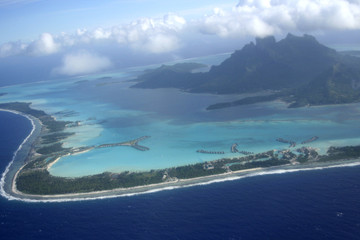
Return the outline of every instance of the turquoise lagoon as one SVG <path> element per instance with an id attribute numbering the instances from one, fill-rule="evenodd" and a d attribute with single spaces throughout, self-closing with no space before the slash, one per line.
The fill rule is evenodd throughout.
<path id="1" fill-rule="evenodd" d="M 145 136 L 152 136 L 138 144 L 150 147 L 149 151 L 142 152 L 130 147 L 119 147 L 96 149 L 85 153 L 63 157 L 50 168 L 50 173 L 56 176 L 75 177 L 105 172 L 140 171 L 166 168 L 208 161 L 226 157 L 237 157 L 242 155 L 230 153 L 230 148 L 233 143 L 238 143 L 238 149 L 257 153 L 274 149 L 286 149 L 288 145 L 275 141 L 279 137 L 293 140 L 299 143 L 314 136 L 319 136 L 318 140 L 307 145 L 317 148 L 323 153 L 331 146 L 360 145 L 360 104 L 350 104 L 339 106 L 328 106 L 294 109 L 288 109 L 286 103 L 274 102 L 237 107 L 212 111 L 204 110 L 208 105 L 220 102 L 236 100 L 247 95 L 232 95 L 190 94 L 174 89 L 135 89 L 130 87 L 135 76 L 148 67 L 139 67 L 103 74 L 93 75 L 5 87 L 1 88 L 0 92 L 9 93 L 0 98 L 0 102 L 19 101 L 32 102 L 32 107 L 43 110 L 60 120 L 80 121 L 80 126 L 68 128 L 66 131 L 77 133 L 64 141 L 64 147 L 77 147 L 122 142 Z M 220 62 L 226 55 L 209 58 L 200 58 L 195 61 L 208 64 Z M 201 154 L 195 151 L 199 149 L 214 151 L 225 151 L 224 155 Z"/>

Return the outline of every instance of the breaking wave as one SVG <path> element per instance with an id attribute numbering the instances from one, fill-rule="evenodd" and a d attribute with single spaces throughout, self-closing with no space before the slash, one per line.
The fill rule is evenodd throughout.
<path id="1" fill-rule="evenodd" d="M 329 166 L 308 168 L 288 169 L 266 170 L 254 173 L 250 173 L 240 176 L 229 176 L 229 177 L 210 180 L 206 182 L 202 182 L 182 185 L 161 187 L 142 191 L 143 192 L 129 193 L 117 194 L 100 196 L 78 197 L 61 198 L 47 199 L 38 199 L 20 198 L 14 197 L 8 194 L 4 195 L 3 196 L 10 200 L 17 200 L 27 202 L 40 202 L 44 203 L 59 202 L 66 202 L 81 201 L 96 200 L 116 198 L 125 197 L 130 197 L 139 195 L 150 194 L 159 192 L 191 187 L 201 186 L 216 183 L 239 180 L 244 178 L 260 176 L 276 174 L 284 174 L 305 171 L 323 170 L 333 168 L 349 167 L 360 166 L 360 162 L 355 162 L 353 163 L 341 164 Z"/>
<path id="2" fill-rule="evenodd" d="M 36 127 L 33 119 L 32 119 L 28 116 L 19 112 L 10 110 L 5 110 L 1 109 L 1 111 L 7 111 L 16 114 L 20 115 L 27 118 L 31 123 L 32 125 L 32 129 L 28 136 L 22 142 L 14 153 L 12 158 L 10 162 L 7 166 L 5 170 L 2 174 L 0 182 L 0 195 L 10 200 L 21 200 L 16 198 L 15 198 L 7 193 L 6 192 L 4 188 L 5 184 L 5 179 L 10 169 L 10 168 L 14 162 L 18 153 L 22 148 L 26 142 L 27 142 L 34 132 Z"/>
<path id="3" fill-rule="evenodd" d="M 229 181 L 233 181 L 249 177 L 253 177 L 266 175 L 294 173 L 294 172 L 307 171 L 321 170 L 333 168 L 348 167 L 360 166 L 360 162 L 356 162 L 326 166 L 319 166 L 290 169 L 273 169 L 246 173 L 246 174 L 239 176 L 234 175 L 230 175 L 227 177 L 212 179 L 208 181 L 204 182 L 192 183 L 180 182 L 179 185 L 154 188 L 148 187 L 152 189 L 131 193 L 116 193 L 112 194 L 111 190 L 109 191 L 103 191 L 108 195 L 96 196 L 69 196 L 68 198 L 64 195 L 58 198 L 54 197 L 52 198 L 50 197 L 42 199 L 36 199 L 23 197 L 19 197 L 13 196 L 5 191 L 5 181 L 6 177 L 18 154 L 25 144 L 30 138 L 33 134 L 36 128 L 36 126 L 33 119 L 26 115 L 16 111 L 8 110 L 1 110 L 2 111 L 6 111 L 26 117 L 30 121 L 32 125 L 32 129 L 28 136 L 25 138 L 16 151 L 15 151 L 11 160 L 2 174 L 0 182 L 0 195 L 9 200 L 16 200 L 26 202 L 40 202 L 44 203 L 57 202 L 65 202 L 80 201 L 95 200 L 115 198 L 124 197 L 130 197 L 139 195 L 156 193 L 162 191 L 166 191 L 183 188 L 207 185 L 215 183 L 219 183 Z"/>

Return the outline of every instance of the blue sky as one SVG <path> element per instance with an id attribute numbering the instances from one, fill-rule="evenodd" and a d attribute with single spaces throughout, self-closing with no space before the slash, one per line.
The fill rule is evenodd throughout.
<path id="1" fill-rule="evenodd" d="M 273 35 L 279 40 L 289 32 L 297 35 L 308 34 L 314 35 L 319 41 L 330 46 L 337 46 L 360 49 L 360 0 L 238 0 L 232 1 L 214 0 L 86 0 L 71 1 L 67 0 L 0 0 L 0 70 L 3 76 L 26 79 L 30 75 L 39 80 L 46 80 L 53 77 L 81 75 L 101 71 L 107 71 L 130 66 L 158 63 L 186 58 L 234 51 L 255 38 Z"/>
<path id="2" fill-rule="evenodd" d="M 145 17 L 161 17 L 169 12 L 176 13 L 189 17 L 200 16 L 209 12 L 215 7 L 230 8 L 236 5 L 237 1 L 201 0 L 183 0 L 179 1 L 157 0 L 80 0 L 73 1 L 65 0 L 13 0 L 0 1 L 0 27 L 3 31 L 0 37 L 0 43 L 17 40 L 22 40 L 29 41 L 38 37 L 41 33 L 46 32 L 53 34 L 58 34 L 62 32 L 74 32 L 80 28 L 85 28 L 90 29 L 100 27 L 110 27 L 119 24 L 130 22 L 137 19 Z"/>

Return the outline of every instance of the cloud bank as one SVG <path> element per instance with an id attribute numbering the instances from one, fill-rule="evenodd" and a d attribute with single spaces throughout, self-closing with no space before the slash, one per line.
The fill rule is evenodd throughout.
<path id="1" fill-rule="evenodd" d="M 48 33 L 44 33 L 40 35 L 39 39 L 33 42 L 27 47 L 27 51 L 28 51 L 30 55 L 40 56 L 43 55 L 47 55 L 52 54 L 58 52 L 59 48 L 60 48 L 60 44 L 57 43 L 56 44 L 52 35 Z"/>
<path id="2" fill-rule="evenodd" d="M 81 51 L 74 54 L 68 54 L 64 56 L 62 66 L 54 70 L 55 73 L 65 75 L 79 75 L 92 73 L 101 71 L 110 68 L 112 65 L 111 61 L 108 58 L 92 54 L 86 51 Z"/>
<path id="3" fill-rule="evenodd" d="M 15 55 L 24 55 L 35 57 L 42 57 L 57 54 L 63 57 L 63 66 L 58 68 L 58 74 L 72 75 L 89 73 L 91 65 L 94 69 L 102 70 L 111 66 L 111 56 L 103 53 L 105 48 L 110 49 L 113 55 L 124 56 L 124 51 L 135 55 L 144 54 L 155 56 L 167 54 L 179 55 L 180 52 L 191 52 L 191 48 L 204 45 L 206 41 L 210 42 L 216 39 L 240 39 L 248 37 L 264 37 L 270 35 L 281 35 L 289 32 L 304 33 L 316 33 L 330 31 L 360 30 L 360 0 L 241 0 L 230 10 L 215 8 L 212 12 L 195 19 L 186 19 L 179 15 L 170 13 L 161 18 L 144 18 L 135 20 L 129 23 L 106 28 L 97 28 L 93 30 L 79 29 L 74 33 L 62 33 L 58 35 L 47 33 L 40 34 L 39 38 L 29 43 L 17 42 L 11 42 L 0 45 L 0 57 L 3 58 Z M 87 49 L 101 54 L 95 55 L 88 52 L 78 52 L 79 49 Z M 105 55 L 110 58 L 99 57 Z M 119 51 L 115 55 L 114 51 Z"/>
<path id="4" fill-rule="evenodd" d="M 207 34 L 215 34 L 222 37 L 247 36 L 247 35 L 260 37 L 292 31 L 311 32 L 322 30 L 353 30 L 360 29 L 360 1 L 356 0 L 301 0 L 297 1 L 289 0 L 242 0 L 229 12 L 225 12 L 220 9 L 215 9 L 213 13 L 198 21 L 198 27 L 201 32 Z"/>
<path id="5" fill-rule="evenodd" d="M 160 19 L 156 19 L 146 18 L 135 21 L 127 25 L 113 27 L 109 33 L 109 38 L 111 37 L 120 44 L 128 45 L 131 48 L 137 51 L 144 51 L 152 53 L 162 53 L 177 50 L 180 46 L 180 38 L 179 36 L 186 25 L 186 20 L 178 15 L 173 14 L 169 14 Z"/>
<path id="6" fill-rule="evenodd" d="M 39 38 L 28 44 L 22 43 L 7 43 L 0 46 L 0 57 L 24 53 L 36 56 L 53 54 L 65 47 L 103 41 L 112 41 L 136 51 L 141 51 L 158 54 L 179 50 L 183 45 L 184 35 L 188 33 L 214 35 L 224 38 L 250 36 L 259 37 L 296 31 L 309 33 L 317 31 L 334 30 L 360 30 L 360 0 L 301 0 L 297 1 L 289 0 L 242 0 L 229 12 L 216 7 L 211 14 L 207 14 L 200 18 L 188 21 L 176 14 L 168 14 L 161 18 L 144 18 L 136 20 L 130 23 L 112 27 L 107 29 L 99 28 L 92 30 L 80 29 L 74 34 L 63 33 L 57 36 L 46 33 L 41 34 Z"/>

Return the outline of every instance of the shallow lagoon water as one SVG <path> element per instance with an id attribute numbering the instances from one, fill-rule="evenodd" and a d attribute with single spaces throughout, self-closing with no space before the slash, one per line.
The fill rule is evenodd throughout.
<path id="1" fill-rule="evenodd" d="M 315 136 L 321 137 L 310 145 L 325 153 L 328 146 L 360 145 L 360 104 L 351 104 L 340 106 L 328 106 L 294 109 L 289 109 L 283 102 L 274 102 L 237 107 L 212 111 L 204 110 L 209 104 L 236 100 L 247 95 L 234 95 L 190 94 L 174 89 L 139 89 L 129 88 L 134 83 L 130 81 L 146 67 L 140 67 L 107 74 L 96 75 L 65 79 L 56 81 L 20 85 L 1 88 L 1 92 L 9 93 L 0 98 L 0 102 L 15 101 L 32 102 L 32 107 L 46 111 L 60 120 L 73 121 L 80 121 L 80 126 L 66 129 L 77 134 L 65 140 L 64 147 L 92 146 L 108 143 L 123 142 L 145 136 L 152 136 L 138 144 L 150 147 L 150 151 L 142 152 L 129 147 L 117 147 L 94 150 L 81 154 L 64 157 L 50 169 L 50 173 L 57 176 L 73 177 L 101 173 L 105 171 L 117 172 L 128 171 L 139 171 L 172 167 L 213 160 L 225 157 L 236 157 L 241 155 L 230 153 L 230 148 L 233 143 L 239 143 L 238 149 L 257 153 L 274 149 L 284 149 L 289 146 L 274 140 L 279 137 L 300 142 Z M 202 154 L 195 151 L 199 149 L 214 151 L 225 151 L 223 155 Z"/>

